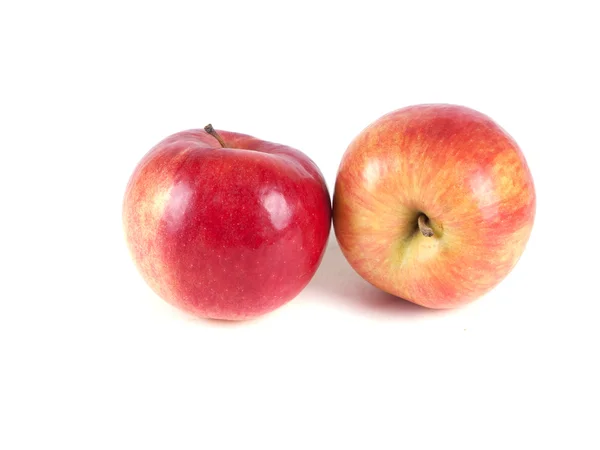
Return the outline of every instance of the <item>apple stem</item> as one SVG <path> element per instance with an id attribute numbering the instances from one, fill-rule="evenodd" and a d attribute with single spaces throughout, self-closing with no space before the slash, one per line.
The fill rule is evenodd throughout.
<path id="1" fill-rule="evenodd" d="M 213 127 L 212 124 L 207 124 L 204 128 L 205 131 L 212 136 L 217 139 L 222 148 L 226 148 L 227 147 L 223 139 Z"/>
<path id="2" fill-rule="evenodd" d="M 425 223 L 429 220 L 425 214 L 420 214 L 418 217 L 418 226 L 422 234 L 427 237 L 432 237 L 434 234 L 433 229 L 428 225 Z"/>

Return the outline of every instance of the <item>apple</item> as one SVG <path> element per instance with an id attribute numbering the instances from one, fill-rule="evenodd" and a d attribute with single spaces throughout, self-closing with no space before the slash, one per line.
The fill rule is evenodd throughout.
<path id="1" fill-rule="evenodd" d="M 216 130 L 209 124 L 205 129 L 183 131 L 167 137 L 147 153 L 134 170 L 126 189 L 123 206 L 123 222 L 126 239 L 132 258 L 145 281 L 162 298 L 176 307 L 203 318 L 242 320 L 257 317 L 278 308 L 296 296 L 312 278 L 322 259 L 331 226 L 331 205 L 328 190 L 320 170 L 304 153 L 290 147 L 265 141 L 243 134 Z"/>
<path id="2" fill-rule="evenodd" d="M 522 152 L 511 136 L 487 116 L 467 107 L 443 104 L 426 104 L 407 107 L 388 113 L 364 129 L 349 145 L 340 164 L 334 191 L 333 218 L 335 234 L 344 255 L 352 267 L 367 281 L 386 292 L 426 307 L 440 309 L 456 307 L 477 299 L 497 285 L 513 268 L 522 254 L 531 233 L 535 215 L 536 199 L 532 176 Z"/>

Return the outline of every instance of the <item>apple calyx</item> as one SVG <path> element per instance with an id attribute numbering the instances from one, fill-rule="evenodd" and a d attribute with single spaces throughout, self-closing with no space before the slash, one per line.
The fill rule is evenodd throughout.
<path id="1" fill-rule="evenodd" d="M 418 217 L 417 224 L 418 222 L 418 227 L 422 234 L 426 237 L 430 237 L 434 236 L 434 232 L 432 228 L 428 225 L 427 224 L 428 218 L 425 214 L 421 213 Z"/>
<path id="2" fill-rule="evenodd" d="M 204 128 L 205 131 L 212 136 L 217 139 L 222 148 L 226 148 L 227 147 L 223 139 L 222 138 L 213 127 L 212 124 L 207 124 Z"/>

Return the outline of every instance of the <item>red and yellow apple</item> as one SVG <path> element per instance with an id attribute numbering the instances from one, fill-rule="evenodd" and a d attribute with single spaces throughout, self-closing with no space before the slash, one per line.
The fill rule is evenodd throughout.
<path id="1" fill-rule="evenodd" d="M 325 181 L 317 166 L 304 153 L 289 147 L 260 140 L 244 134 L 215 130 L 209 125 L 203 130 L 188 130 L 169 136 L 148 152 L 135 169 L 127 186 L 123 207 L 123 223 L 129 250 L 142 277 L 157 294 L 172 305 L 201 317 L 234 320 L 250 319 L 272 311 L 295 297 L 311 279 L 320 264 L 331 226 L 331 204 Z"/>
<path id="2" fill-rule="evenodd" d="M 487 116 L 469 108 L 455 105 L 432 104 L 410 106 L 384 115 L 366 128 L 352 141 L 342 159 L 336 181 L 333 204 L 334 230 L 342 251 L 353 268 L 366 280 L 385 291 L 428 308 L 452 308 L 477 299 L 498 284 L 513 268 L 524 250 L 533 226 L 536 202 L 533 180 L 524 156 L 511 136 Z"/>

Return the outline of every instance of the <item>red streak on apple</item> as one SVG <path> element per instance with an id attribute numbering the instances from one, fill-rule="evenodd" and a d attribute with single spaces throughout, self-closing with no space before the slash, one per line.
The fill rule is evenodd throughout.
<path id="1" fill-rule="evenodd" d="M 189 130 L 169 136 L 152 149 L 137 166 L 127 186 L 123 209 L 123 219 L 127 242 L 134 261 L 143 278 L 156 293 L 171 304 L 200 317 L 233 320 L 250 319 L 272 311 L 295 297 L 308 283 L 318 268 L 324 252 L 331 224 L 331 207 L 327 187 L 319 169 L 306 155 L 290 147 L 263 141 L 244 134 L 217 131 L 227 147 L 222 148 L 216 138 L 203 130 Z"/>
<path id="2" fill-rule="evenodd" d="M 429 308 L 450 308 L 470 302 L 494 287 L 510 272 L 523 252 L 534 222 L 536 200 L 533 180 L 523 154 L 513 139 L 487 116 L 466 107 L 434 104 L 408 107 L 387 114 L 363 130 L 349 146 L 340 165 L 333 200 L 335 233 L 344 254 L 355 270 L 369 282 L 392 294 Z"/>

